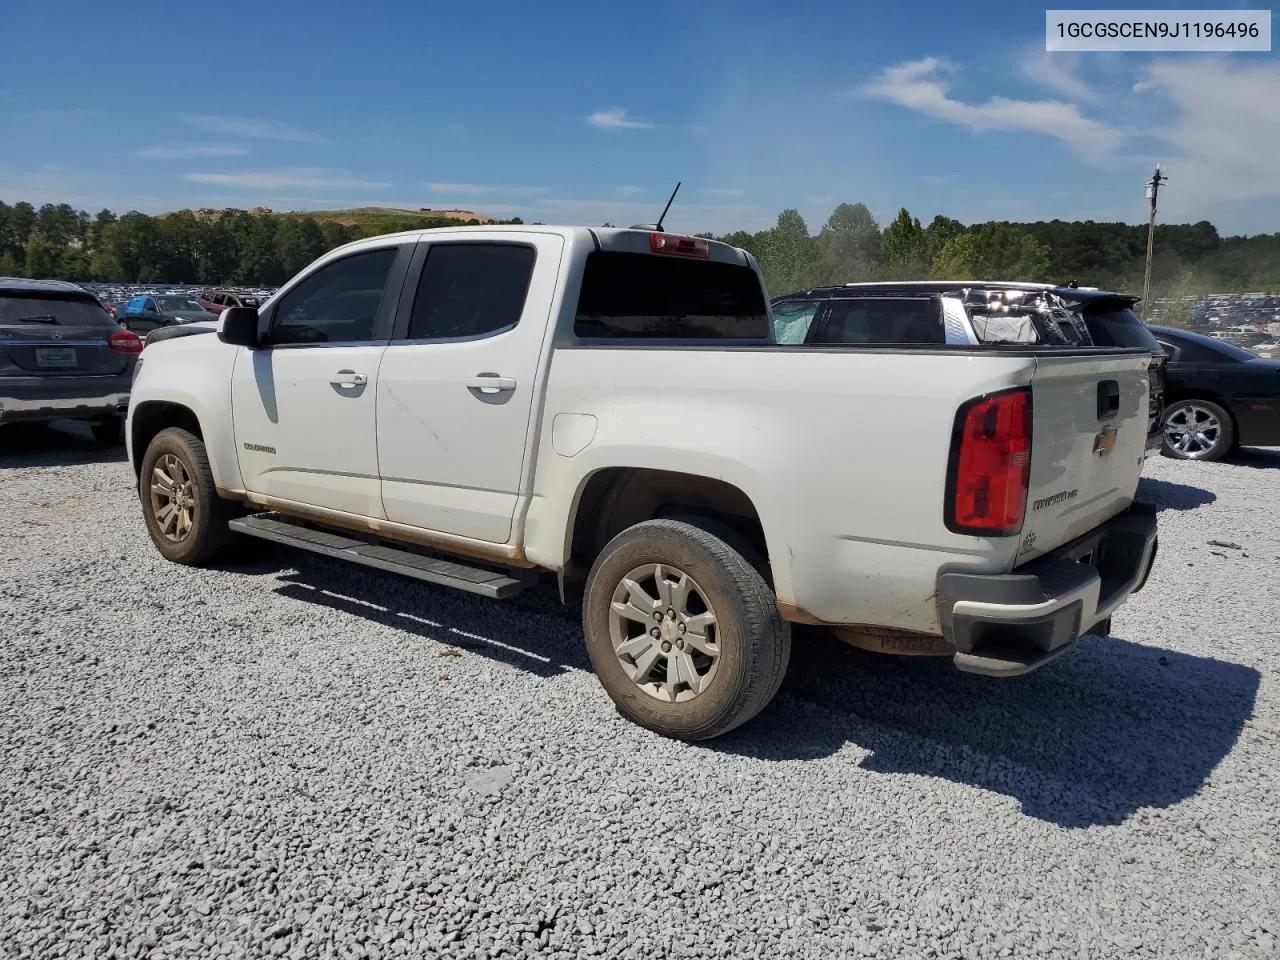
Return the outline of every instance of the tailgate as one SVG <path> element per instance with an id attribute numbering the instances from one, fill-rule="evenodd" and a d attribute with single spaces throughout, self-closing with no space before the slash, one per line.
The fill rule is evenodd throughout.
<path id="1" fill-rule="evenodd" d="M 1124 510 L 1133 502 L 1145 455 L 1148 429 L 1149 357 L 1146 351 L 1102 356 L 1039 356 L 1032 381 L 1032 435 L 1030 480 L 1017 564 L 1024 563 L 1075 539 Z"/>

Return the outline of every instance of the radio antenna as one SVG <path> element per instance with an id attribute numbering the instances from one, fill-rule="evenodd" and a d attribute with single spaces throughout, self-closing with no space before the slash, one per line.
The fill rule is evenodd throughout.
<path id="1" fill-rule="evenodd" d="M 677 182 L 675 188 L 669 198 L 666 205 L 663 210 L 656 225 L 656 232 L 663 232 L 663 222 L 681 186 L 681 182 Z"/>

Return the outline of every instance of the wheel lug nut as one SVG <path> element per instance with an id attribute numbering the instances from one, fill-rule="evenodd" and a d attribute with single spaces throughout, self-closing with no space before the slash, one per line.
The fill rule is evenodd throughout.
<path id="1" fill-rule="evenodd" d="M 667 654 L 671 649 L 671 644 L 664 641 L 661 646 L 662 652 Z"/>
<path id="2" fill-rule="evenodd" d="M 678 650 L 683 650 L 685 645 L 684 646 L 684 641 L 681 639 L 676 641 L 676 646 Z"/>
<path id="3" fill-rule="evenodd" d="M 653 615 L 654 620 L 659 622 L 663 619 L 663 615 L 661 611 L 655 611 Z"/>
<path id="4" fill-rule="evenodd" d="M 655 639 L 659 638 L 661 634 L 659 629 L 656 627 L 651 629 L 650 634 Z"/>
<path id="5" fill-rule="evenodd" d="M 678 624 L 678 629 L 681 634 L 685 633 L 687 629 L 686 625 L 683 623 Z"/>
<path id="6" fill-rule="evenodd" d="M 667 609 L 667 618 L 674 620 L 675 618 L 675 611 L 672 609 Z"/>

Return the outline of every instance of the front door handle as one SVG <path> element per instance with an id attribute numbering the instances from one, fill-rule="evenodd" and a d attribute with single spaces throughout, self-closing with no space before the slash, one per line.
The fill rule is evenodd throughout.
<path id="1" fill-rule="evenodd" d="M 503 377 L 493 374 L 480 374 L 465 380 L 465 387 L 487 394 L 494 394 L 514 390 L 517 384 L 515 379 Z"/>
<path id="2" fill-rule="evenodd" d="M 365 385 L 367 382 L 367 376 L 350 370 L 339 370 L 330 381 L 332 385 L 344 388 L 352 388 Z"/>

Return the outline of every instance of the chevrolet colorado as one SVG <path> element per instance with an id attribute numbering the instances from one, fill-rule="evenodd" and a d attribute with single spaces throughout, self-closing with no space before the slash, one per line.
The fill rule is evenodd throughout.
<path id="1" fill-rule="evenodd" d="M 894 652 L 946 652 L 960 670 L 1002 676 L 1033 670 L 1065 652 L 1143 585 L 1156 554 L 1156 515 L 1133 501 L 1146 449 L 1149 356 L 1146 350 L 1034 344 L 791 344 L 779 341 L 758 266 L 749 253 L 717 242 L 654 230 L 506 225 L 420 231 L 361 240 L 320 257 L 261 307 L 224 310 L 215 333 L 149 340 L 131 394 L 126 436 L 147 529 L 158 551 L 174 562 L 203 565 L 246 534 L 500 600 L 554 572 L 565 602 L 581 602 L 586 649 L 601 683 L 625 717 L 667 736 L 696 740 L 723 734 L 757 714 L 777 692 L 788 662 L 792 623 L 828 624 L 851 641 Z"/>

